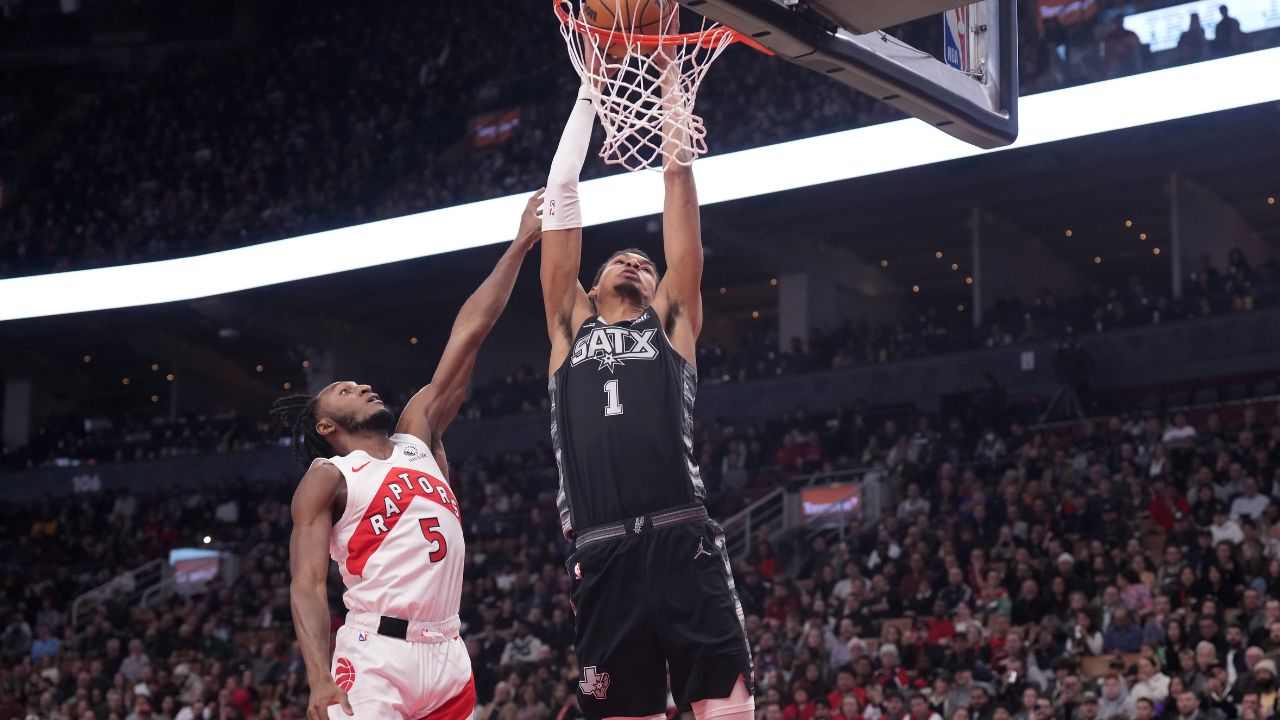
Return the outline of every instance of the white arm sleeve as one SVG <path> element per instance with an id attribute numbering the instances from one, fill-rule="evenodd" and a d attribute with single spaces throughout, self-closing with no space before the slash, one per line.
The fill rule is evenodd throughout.
<path id="1" fill-rule="evenodd" d="M 590 142 L 595 115 L 588 88 L 582 85 L 551 165 L 545 192 L 542 225 L 543 230 L 562 230 L 582 227 L 582 223 L 578 192 L 579 177 Z"/>

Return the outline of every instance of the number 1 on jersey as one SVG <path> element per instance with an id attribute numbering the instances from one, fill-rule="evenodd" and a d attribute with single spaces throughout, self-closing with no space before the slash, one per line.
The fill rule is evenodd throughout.
<path id="1" fill-rule="evenodd" d="M 607 400 L 605 408 L 605 416 L 614 416 L 623 414 L 624 410 L 623 406 L 620 400 L 619 383 L 619 379 L 613 379 L 604 383 L 604 390 Z"/>

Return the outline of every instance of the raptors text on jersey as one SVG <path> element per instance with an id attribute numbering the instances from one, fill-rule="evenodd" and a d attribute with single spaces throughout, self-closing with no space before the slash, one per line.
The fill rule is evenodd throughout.
<path id="1" fill-rule="evenodd" d="M 392 434 L 393 453 L 383 461 L 360 451 L 329 459 L 343 473 L 347 490 L 347 504 L 331 535 L 330 555 L 338 565 L 346 588 L 344 603 L 351 612 L 366 612 L 416 621 L 440 622 L 458 614 L 465 556 L 464 539 L 457 500 L 425 441 L 408 434 Z"/>

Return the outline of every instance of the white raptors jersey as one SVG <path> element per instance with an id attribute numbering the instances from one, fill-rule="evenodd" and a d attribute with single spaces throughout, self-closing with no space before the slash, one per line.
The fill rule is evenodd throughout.
<path id="1" fill-rule="evenodd" d="M 464 538 L 457 501 L 427 444 L 410 434 L 391 435 L 394 449 L 389 459 L 379 460 L 362 451 L 330 459 L 344 475 L 347 487 L 346 509 L 335 525 L 330 542 L 330 555 L 339 566 L 346 588 L 344 602 L 349 611 L 374 613 L 413 621 L 434 622 L 448 620 L 459 612 L 465 556 Z"/>

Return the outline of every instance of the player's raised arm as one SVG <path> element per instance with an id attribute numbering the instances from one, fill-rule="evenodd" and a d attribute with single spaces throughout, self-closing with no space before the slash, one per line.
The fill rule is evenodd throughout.
<path id="1" fill-rule="evenodd" d="M 453 421 L 464 399 L 479 349 L 506 306 L 525 256 L 541 237 L 539 210 L 543 194 L 541 190 L 529 198 L 522 216 L 516 237 L 488 276 L 462 306 L 454 322 L 450 336 L 430 383 L 415 394 L 402 413 L 396 431 L 411 434 L 431 444 L 437 455 L 441 455 L 440 438 L 449 424 Z"/>
<path id="2" fill-rule="evenodd" d="M 543 236 L 541 268 L 541 278 L 548 333 L 552 344 L 549 374 L 554 374 L 567 357 L 577 329 L 592 312 L 591 304 L 579 281 L 581 256 L 582 224 L 578 193 L 579 178 L 589 145 L 595 114 L 587 88 L 583 86 L 580 90 L 554 157 L 549 174 L 542 222 Z"/>
<path id="3" fill-rule="evenodd" d="M 689 159 L 683 134 L 687 132 L 679 123 L 669 120 L 663 126 L 665 148 L 664 179 L 665 192 L 663 214 L 664 256 L 667 268 L 655 295 L 654 308 L 662 319 L 674 348 L 692 365 L 696 360 L 696 341 L 702 327 L 702 302 L 700 290 L 704 257 L 701 237 L 699 204 L 691 165 L 671 161 L 673 155 Z M 669 63 L 663 69 L 662 82 L 663 102 L 669 106 L 681 104 L 679 95 L 682 91 L 676 79 L 677 68 Z M 678 9 L 673 8 L 665 20 L 670 26 L 669 31 L 678 32 Z M 655 54 L 656 60 L 672 51 L 661 47 Z"/>
<path id="4" fill-rule="evenodd" d="M 310 691 L 310 700 L 307 714 L 308 720 L 324 720 L 328 718 L 327 706 L 338 704 L 347 715 L 354 715 L 347 697 L 335 684 L 329 670 L 330 616 L 326 586 L 329 563 L 329 541 L 333 526 L 333 510 L 339 499 L 346 497 L 344 480 L 339 470 L 329 462 L 314 462 L 303 478 L 295 492 L 291 508 L 293 527 L 290 542 L 290 600 L 296 635 L 306 668 Z"/>

